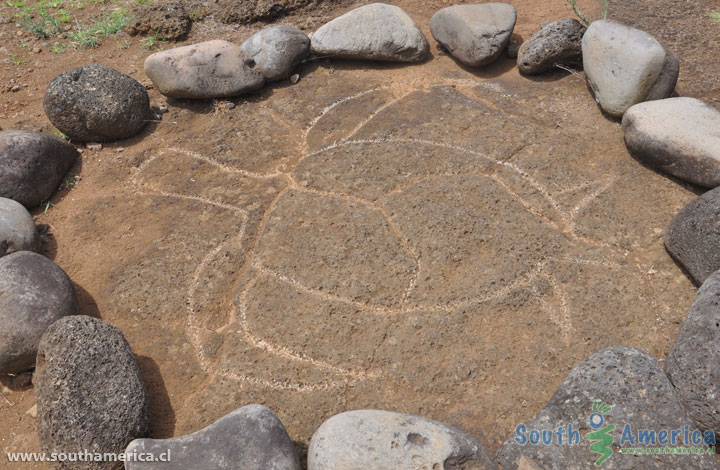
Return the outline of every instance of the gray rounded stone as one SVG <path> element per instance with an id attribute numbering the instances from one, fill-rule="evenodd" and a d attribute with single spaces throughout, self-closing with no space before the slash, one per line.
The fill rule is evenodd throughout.
<path id="1" fill-rule="evenodd" d="M 688 182 L 706 187 L 714 188 L 720 184 L 720 111 L 695 98 L 680 97 L 642 103 L 633 106 L 624 114 L 622 122 L 626 144 L 631 154 L 651 166 Z"/>
<path id="2" fill-rule="evenodd" d="M 565 65 L 579 63 L 582 57 L 582 38 L 587 28 L 576 20 L 571 18 L 567 18 L 552 22 L 544 26 L 520 46 L 517 63 L 520 72 L 529 75 L 542 73 L 552 69 L 557 65 Z"/>
<path id="3" fill-rule="evenodd" d="M 130 443 L 126 450 L 129 455 L 152 454 L 156 460 L 169 457 L 171 461 L 166 463 L 131 461 L 125 463 L 125 470 L 185 470 L 189 469 L 218 470 L 300 470 L 300 462 L 293 444 L 283 424 L 271 410 L 261 405 L 248 405 L 234 411 L 207 427 L 190 435 L 163 440 L 149 439 L 137 439 Z"/>
<path id="4" fill-rule="evenodd" d="M 688 204 L 676 214 L 666 229 L 664 235 L 664 242 L 668 251 L 672 256 L 687 272 L 696 285 L 701 285 L 714 272 L 720 269 L 720 226 L 717 222 L 720 218 L 720 188 L 716 188 L 705 193 Z"/>
<path id="5" fill-rule="evenodd" d="M 14 200 L 29 208 L 35 207 L 48 199 L 57 188 L 63 177 L 76 161 L 78 154 L 74 147 L 53 136 L 37 132 L 21 131 L 2 131 L 0 135 L 0 197 Z"/>
<path id="6" fill-rule="evenodd" d="M 213 40 L 159 52 L 152 54 L 145 60 L 144 67 L 145 72 L 158 90 L 167 97 L 198 99 L 232 97 L 260 89 L 264 85 L 265 79 L 250 55 L 243 51 L 241 47 L 223 40 Z"/>
<path id="7" fill-rule="evenodd" d="M 310 48 L 310 40 L 308 36 L 296 27 L 282 25 L 265 28 L 252 36 L 240 46 L 253 59 L 258 69 L 268 81 L 274 81 L 287 79 L 298 64 L 308 55 Z"/>
<path id="8" fill-rule="evenodd" d="M 149 97 L 144 87 L 135 79 L 114 69 L 96 64 L 91 64 L 67 70 L 53 79 L 50 83 L 44 97 L 43 104 L 46 115 L 53 125 L 71 139 L 83 142 L 101 142 L 127 138 L 136 134 L 144 127 L 149 114 Z"/>
<path id="9" fill-rule="evenodd" d="M 107 322 L 87 316 L 70 316 L 57 321 L 47 329 L 39 344 L 34 382 L 37 401 L 37 428 L 42 451 L 48 453 L 59 452 L 122 453 L 132 440 L 144 436 L 148 428 L 148 401 L 136 359 L 121 332 Z M 106 470 L 123 468 L 120 462 L 86 462 L 59 462 L 52 465 L 53 469 L 84 470 Z"/>
<path id="10" fill-rule="evenodd" d="M 720 430 L 720 272 L 714 272 L 702 285 L 678 334 L 667 359 L 666 370 L 669 378 L 676 389 L 681 401 L 700 429 L 716 431 Z"/>
<path id="11" fill-rule="evenodd" d="M 676 55 L 670 53 L 652 36 L 646 32 L 607 20 L 600 20 L 591 23 L 582 40 L 583 65 L 588 83 L 600 107 L 611 116 L 621 117 L 627 109 L 636 104 L 651 99 L 667 98 L 672 92 L 676 84 L 679 67 Z"/>
<path id="12" fill-rule="evenodd" d="M 373 410 L 357 410 L 339 414 L 329 419 L 316 431 L 311 440 L 308 452 L 308 470 L 382 470 L 389 469 L 398 470 L 466 468 L 476 470 L 497 470 L 496 466 L 483 446 L 458 430 L 437 421 L 418 416 L 387 411 Z"/>
<path id="13" fill-rule="evenodd" d="M 40 237 L 36 226 L 32 217 L 23 205 L 13 200 L 0 197 L 0 257 L 19 251 L 37 251 L 40 247 Z"/>
<path id="14" fill-rule="evenodd" d="M 35 363 L 38 346 L 42 335 L 51 324 L 63 317 L 77 313 L 77 301 L 72 282 L 61 268 L 45 257 L 32 252 L 21 251 L 0 258 L 0 375 L 17 373 L 32 367 Z"/>
<path id="15" fill-rule="evenodd" d="M 629 424 L 629 432 L 637 437 L 639 430 L 681 430 L 682 434 L 687 425 L 690 435 L 695 430 L 693 422 L 680 402 L 674 388 L 656 360 L 644 350 L 624 346 L 605 348 L 591 356 L 573 369 L 541 411 L 524 425 L 526 430 L 519 429 L 501 446 L 496 457 L 496 463 L 504 470 L 519 470 L 536 467 L 546 470 L 586 469 L 597 468 L 620 470 L 716 469 L 715 456 L 694 454 L 681 456 L 669 454 L 625 455 L 618 452 L 625 426 Z M 615 439 L 611 443 L 613 452 L 603 462 L 596 464 L 603 455 L 590 451 L 590 445 L 600 441 L 599 437 L 588 436 L 588 433 L 614 425 L 614 429 L 605 430 Z M 549 443 L 531 443 L 528 436 L 531 430 L 545 430 L 556 431 L 563 428 L 563 444 L 561 445 L 556 434 Z M 603 403 L 612 407 L 602 415 L 599 428 L 591 427 L 591 415 L 604 409 Z M 569 445 L 567 439 L 568 431 L 572 433 L 574 445 Z M 640 444 L 634 446 L 625 441 L 623 447 L 645 447 Z M 522 435 L 527 441 L 523 445 Z"/>
<path id="16" fill-rule="evenodd" d="M 485 3 L 469 5 L 457 5 L 441 9 L 433 15 L 430 21 L 430 27 L 433 37 L 442 45 L 457 59 L 464 64 L 473 67 L 488 65 L 496 60 L 500 56 L 507 46 L 516 23 L 517 17 L 516 9 L 511 5 L 504 3 Z"/>
<path id="17" fill-rule="evenodd" d="M 315 55 L 338 58 L 400 62 L 421 62 L 429 56 L 429 45 L 421 30 L 408 14 L 399 7 L 381 3 L 373 3 L 353 10 L 325 24 L 314 33 L 311 40 L 311 50 Z"/>

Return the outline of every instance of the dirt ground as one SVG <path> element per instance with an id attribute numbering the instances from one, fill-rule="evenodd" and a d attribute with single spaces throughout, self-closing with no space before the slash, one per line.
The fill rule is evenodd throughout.
<path id="1" fill-rule="evenodd" d="M 478 70 L 465 69 L 437 50 L 427 27 L 433 13 L 451 2 L 393 1 L 412 15 L 431 41 L 433 56 L 423 64 L 407 66 L 322 59 L 303 64 L 299 84 L 280 83 L 243 98 L 218 101 L 169 101 L 150 87 L 152 105 L 170 107 L 137 137 L 85 152 L 70 174 L 82 177 L 75 187 L 58 192 L 49 208 L 35 210 L 36 222 L 50 227 L 45 250 L 75 281 L 83 314 L 98 316 L 121 328 L 137 355 L 151 400 L 152 438 L 189 434 L 246 403 L 263 403 L 278 413 L 301 452 L 320 423 L 338 412 L 360 408 L 380 408 L 424 415 L 454 425 L 495 451 L 517 425 L 538 413 L 572 367 L 599 349 L 612 345 L 633 345 L 665 358 L 696 289 L 663 249 L 662 232 L 674 214 L 700 192 L 645 167 L 627 154 L 620 125 L 602 116 L 588 92 L 582 73 L 559 72 L 531 79 L 520 76 L 509 58 Z M 44 47 L 26 63 L 1 65 L 2 82 L 20 85 L 0 90 L 0 128 L 54 131 L 41 110 L 46 83 L 67 68 L 93 62 L 115 67 L 151 87 L 141 68 L 149 51 L 136 41 L 118 50 L 123 35 L 92 50 L 68 50 L 59 58 Z M 720 97 L 717 57 L 719 25 L 684 3 L 663 17 L 661 1 L 643 0 L 636 9 L 614 4 L 610 16 L 646 27 L 682 56 L 679 93 L 716 102 Z M 4 452 L 37 451 L 33 389 L 20 378 L 5 381 L 0 400 L 0 449 Z M 519 15 L 516 35 L 527 39 L 543 22 L 573 15 L 564 0 L 515 0 Z M 208 18 L 195 24 L 186 44 L 219 37 L 239 43 L 264 25 L 225 25 Z M 349 9 L 345 6 L 283 18 L 278 22 L 314 27 Z M 0 23 L 0 39 L 12 50 L 19 27 Z M 686 34 L 658 26 L 676 22 Z M 592 4 L 587 13 L 597 19 L 600 6 Z M 707 9 L 720 9 L 720 1 L 712 0 Z M 6 468 L 35 468 L 29 463 Z"/>

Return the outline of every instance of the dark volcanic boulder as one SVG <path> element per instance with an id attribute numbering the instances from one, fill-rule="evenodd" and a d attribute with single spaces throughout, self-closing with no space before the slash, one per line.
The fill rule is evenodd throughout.
<path id="1" fill-rule="evenodd" d="M 67 70 L 56 77 L 50 82 L 43 101 L 45 113 L 54 126 L 73 140 L 84 142 L 100 142 L 128 138 L 138 133 L 144 126 L 149 114 L 149 97 L 144 87 L 136 80 L 128 75 L 102 65 L 92 64 Z"/>
<path id="2" fill-rule="evenodd" d="M 518 470 L 538 468 L 545 470 L 591 469 L 596 468 L 619 470 L 717 469 L 714 454 L 668 454 L 634 455 L 619 453 L 618 448 L 647 447 L 640 440 L 640 430 L 652 431 L 656 445 L 661 431 L 665 430 L 668 447 L 705 448 L 702 441 L 706 436 L 694 428 L 693 422 L 680 402 L 674 388 L 657 361 L 644 350 L 616 345 L 599 351 L 574 368 L 541 411 L 527 423 L 518 425 L 514 434 L 500 447 L 495 461 L 502 470 Z M 701 439 L 696 445 L 691 439 L 694 433 Z M 676 432 L 674 445 L 670 440 L 670 432 Z M 687 426 L 688 443 L 684 440 Z"/>
<path id="3" fill-rule="evenodd" d="M 77 313 L 77 302 L 72 283 L 64 271 L 52 261 L 34 252 L 21 251 L 0 258 L 0 375 L 17 373 L 32 367 L 35 362 L 38 344 L 42 335 L 51 324 L 63 317 Z"/>
<path id="4" fill-rule="evenodd" d="M 523 43 L 518 50 L 518 58 L 517 62 L 519 71 L 524 74 L 538 74 L 552 69 L 557 65 L 581 63 L 582 55 L 582 38 L 587 28 L 573 18 L 566 18 L 549 23 Z"/>
<path id="5" fill-rule="evenodd" d="M 684 267 L 696 285 L 701 285 L 714 272 L 720 269 L 720 187 L 705 193 L 688 204 L 676 214 L 666 229 L 664 235 L 664 242 L 668 251 L 676 261 Z"/>
<path id="6" fill-rule="evenodd" d="M 55 322 L 43 335 L 38 350 L 36 371 L 34 381 L 38 406 L 37 427 L 42 450 L 47 453 L 56 452 L 122 453 L 132 440 L 144 436 L 148 428 L 148 405 L 146 393 L 135 356 L 122 334 L 117 328 L 101 320 L 85 316 L 70 316 Z M 121 462 L 58 462 L 52 468 L 74 470 L 113 470 L 121 468 Z"/>
<path id="7" fill-rule="evenodd" d="M 78 155 L 77 151 L 70 145 L 53 136 L 36 132 L 20 131 L 5 131 L 0 133 L 0 196 L 17 201 L 29 209 L 35 207 L 48 198 L 57 188 L 66 172 L 72 167 Z"/>
<path id="8" fill-rule="evenodd" d="M 152 470 L 160 468 L 167 470 L 205 469 L 210 470 L 300 470 L 300 463 L 294 446 L 282 423 L 271 410 L 261 405 L 248 405 L 234 411 L 207 427 L 190 435 L 163 440 L 149 439 L 139 439 L 132 442 L 127 449 L 128 454 L 152 454 L 155 461 L 170 457 L 171 461 L 160 465 L 154 462 L 128 462 L 125 470 Z"/>
<path id="9" fill-rule="evenodd" d="M 677 391 L 681 401 L 699 427 L 704 430 L 720 431 L 720 272 L 714 272 L 702 285 L 680 330 L 668 357 L 666 367 L 667 374 Z"/>

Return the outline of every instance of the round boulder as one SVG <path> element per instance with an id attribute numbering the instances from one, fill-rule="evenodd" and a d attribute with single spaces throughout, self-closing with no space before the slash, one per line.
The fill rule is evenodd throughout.
<path id="1" fill-rule="evenodd" d="M 130 441 L 144 436 L 148 429 L 148 401 L 136 358 L 122 334 L 117 328 L 102 320 L 86 316 L 70 316 L 55 322 L 43 335 L 39 344 L 34 382 L 37 401 L 37 428 L 42 451 L 49 453 L 123 453 Z M 57 462 L 52 468 L 74 470 L 115 470 L 121 468 L 122 462 Z"/>
<path id="2" fill-rule="evenodd" d="M 268 81 L 274 81 L 287 79 L 293 70 L 308 54 L 310 47 L 310 40 L 307 35 L 297 28 L 290 26 L 281 25 L 267 28 L 255 34 L 242 44 L 241 48 L 252 57 L 260 71 Z"/>
<path id="3" fill-rule="evenodd" d="M 40 243 L 39 233 L 32 217 L 23 205 L 13 200 L 0 197 L 0 257 L 19 251 L 35 251 L 39 249 Z"/>
<path id="4" fill-rule="evenodd" d="M 48 198 L 57 188 L 66 172 L 72 167 L 78 155 L 77 151 L 70 145 L 53 136 L 36 132 L 18 131 L 0 131 L 0 197 L 14 200 L 29 208 L 35 207 Z"/>
<path id="5" fill-rule="evenodd" d="M 43 104 L 46 115 L 55 127 L 73 140 L 84 142 L 100 142 L 128 138 L 138 133 L 144 126 L 149 113 L 149 97 L 144 87 L 135 79 L 114 69 L 96 64 L 91 64 L 67 70 L 56 77 L 51 81 L 45 94 Z"/>
<path id="6" fill-rule="evenodd" d="M 0 258 L 0 375 L 17 373 L 29 368 L 35 363 L 36 354 L 40 338 L 49 326 L 62 317 L 75 314 L 77 310 L 77 302 L 72 283 L 64 271 L 50 260 L 36 253 L 22 251 Z"/>

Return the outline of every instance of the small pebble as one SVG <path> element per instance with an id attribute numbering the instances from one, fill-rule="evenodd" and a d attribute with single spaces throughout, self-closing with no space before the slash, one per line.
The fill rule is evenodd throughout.
<path id="1" fill-rule="evenodd" d="M 95 151 L 98 151 L 102 149 L 102 144 L 100 143 L 87 143 L 86 146 L 87 149 Z"/>
<path id="2" fill-rule="evenodd" d="M 294 74 L 290 76 L 290 81 L 293 85 L 294 84 L 298 83 L 300 79 L 300 75 L 298 74 Z"/>

